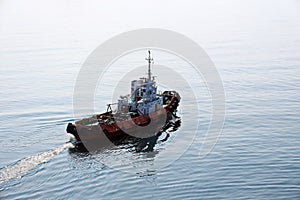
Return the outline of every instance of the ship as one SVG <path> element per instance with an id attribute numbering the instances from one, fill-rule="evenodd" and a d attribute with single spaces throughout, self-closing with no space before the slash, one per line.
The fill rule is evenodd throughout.
<path id="1" fill-rule="evenodd" d="M 148 55 L 145 59 L 148 65 L 147 76 L 131 81 L 131 87 L 130 94 L 122 96 L 117 100 L 119 102 L 107 104 L 106 112 L 100 114 L 96 114 L 90 117 L 82 119 L 73 123 L 68 123 L 66 130 L 68 133 L 72 135 L 71 141 L 73 145 L 77 146 L 94 144 L 92 148 L 97 148 L 105 143 L 110 142 L 114 143 L 128 137 L 140 139 L 142 141 L 152 141 L 153 138 L 157 139 L 167 128 L 173 125 L 177 126 L 180 122 L 180 117 L 177 116 L 177 111 L 181 98 L 178 92 L 171 90 L 160 92 L 158 89 L 155 76 L 152 76 L 151 67 L 153 67 L 153 59 L 149 49 Z M 115 105 L 115 109 L 111 108 Z"/>

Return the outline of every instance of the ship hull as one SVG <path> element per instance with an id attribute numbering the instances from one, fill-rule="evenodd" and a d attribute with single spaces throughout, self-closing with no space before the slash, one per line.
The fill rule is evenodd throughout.
<path id="1" fill-rule="evenodd" d="M 134 136 L 139 136 L 143 138 L 151 136 L 151 133 L 159 131 L 167 122 L 171 117 L 171 113 L 164 109 L 152 113 L 148 116 L 139 116 L 107 125 L 92 125 L 88 126 L 77 124 L 79 125 L 69 123 L 67 128 L 67 132 L 75 136 L 76 141 L 84 141 L 99 140 L 104 138 L 104 137 L 109 139 L 113 141 L 129 135 Z M 144 131 L 144 133 L 139 134 L 139 131 Z M 148 128 L 147 126 L 151 124 Z"/>
<path id="2" fill-rule="evenodd" d="M 121 140 L 129 137 L 134 138 L 149 138 L 153 137 L 158 134 L 169 121 L 175 116 L 176 110 L 180 100 L 180 97 L 178 93 L 173 94 L 169 97 L 168 102 L 165 107 L 161 109 L 146 115 L 138 116 L 140 115 L 130 116 L 129 114 L 125 115 L 112 114 L 112 112 L 108 112 L 75 122 L 75 124 L 69 123 L 67 127 L 67 132 L 73 135 L 75 139 L 71 142 L 76 146 L 80 145 L 89 146 L 95 149 L 102 146 L 106 146 L 115 143 L 119 142 Z M 97 123 L 97 119 L 101 116 L 108 116 L 110 122 L 105 124 Z M 86 123 L 94 123 L 94 125 L 86 125 Z"/>

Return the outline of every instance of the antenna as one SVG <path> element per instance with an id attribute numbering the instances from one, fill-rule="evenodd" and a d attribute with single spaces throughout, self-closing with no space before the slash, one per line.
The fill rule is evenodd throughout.
<path id="1" fill-rule="evenodd" d="M 151 58 L 151 53 L 149 49 L 148 52 L 148 58 L 146 58 L 144 59 L 148 61 L 148 81 L 152 80 L 151 79 L 151 64 L 153 60 L 153 58 Z"/>

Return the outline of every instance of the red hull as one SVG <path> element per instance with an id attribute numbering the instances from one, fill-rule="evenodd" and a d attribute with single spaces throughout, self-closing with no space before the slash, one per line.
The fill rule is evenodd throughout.
<path id="1" fill-rule="evenodd" d="M 135 136 L 142 138 L 153 136 L 153 134 L 159 131 L 165 124 L 167 120 L 167 116 L 172 114 L 164 109 L 152 113 L 148 116 L 139 116 L 132 118 L 128 120 L 121 121 L 107 125 L 104 124 L 88 126 L 80 125 L 74 125 L 69 123 L 67 130 L 70 133 L 74 135 L 77 141 L 85 141 L 100 140 L 104 138 L 104 137 L 109 139 L 113 141 L 114 140 L 130 135 Z M 142 135 L 139 131 L 143 131 Z"/>
<path id="2" fill-rule="evenodd" d="M 112 142 L 116 141 L 125 137 L 132 136 L 138 138 L 148 138 L 157 134 L 172 117 L 177 107 L 180 100 L 180 97 L 177 92 L 176 95 L 172 95 L 169 102 L 166 107 L 162 109 L 152 113 L 148 115 L 140 116 L 136 116 L 124 115 L 118 116 L 117 114 L 113 115 L 112 112 L 103 113 L 94 117 L 82 120 L 75 123 L 76 124 L 69 123 L 67 127 L 67 132 L 72 134 L 75 138 L 76 142 L 74 144 L 89 142 L 97 142 L 95 143 L 104 142 Z M 100 116 L 106 116 L 110 119 L 110 123 L 100 123 L 96 125 L 82 125 L 88 123 L 97 123 Z"/>

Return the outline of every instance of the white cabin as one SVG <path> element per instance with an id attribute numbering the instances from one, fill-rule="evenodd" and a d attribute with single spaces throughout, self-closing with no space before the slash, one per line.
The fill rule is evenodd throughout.
<path id="1" fill-rule="evenodd" d="M 157 95 L 157 88 L 156 83 L 153 76 L 152 78 L 151 75 L 151 64 L 153 60 L 150 55 L 150 51 L 148 51 L 149 53 L 149 57 L 145 59 L 148 61 L 148 78 L 141 78 L 138 80 L 133 80 L 131 83 L 131 92 L 130 96 L 120 96 L 120 98 L 118 101 L 118 112 L 136 112 L 140 115 L 147 115 L 158 110 L 162 109 L 163 105 L 163 101 L 162 97 L 158 96 Z"/>

